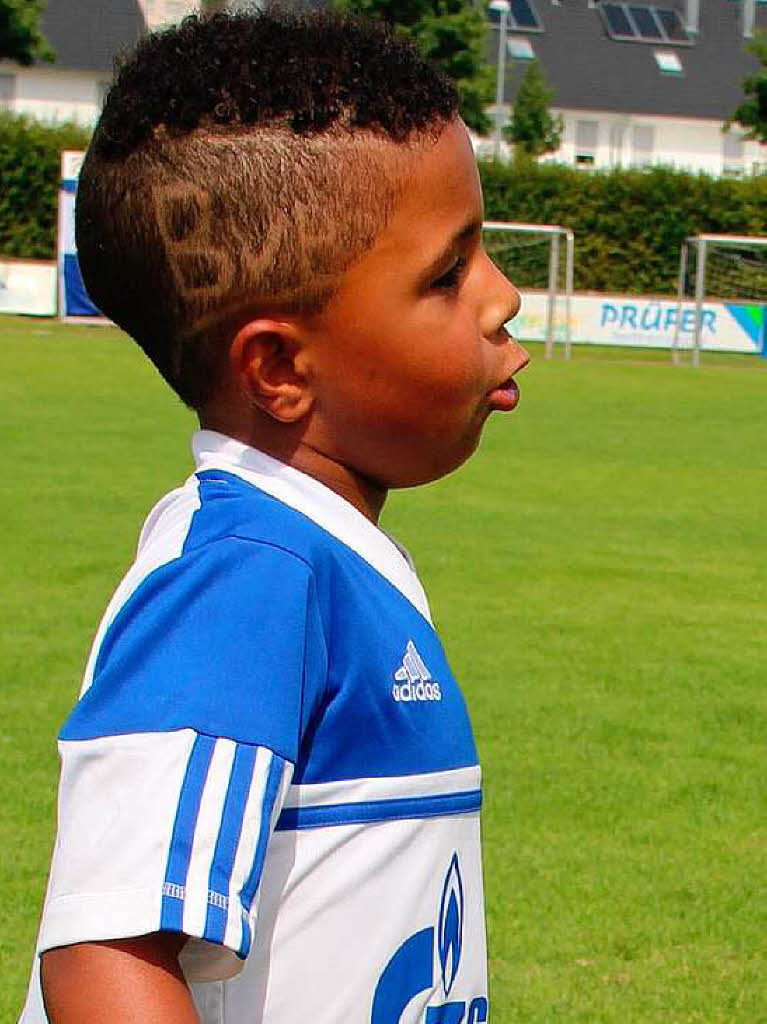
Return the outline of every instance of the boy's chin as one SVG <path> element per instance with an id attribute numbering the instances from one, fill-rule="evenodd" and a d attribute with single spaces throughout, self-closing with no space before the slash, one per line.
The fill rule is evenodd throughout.
<path id="1" fill-rule="evenodd" d="M 445 454 L 443 458 L 431 461 L 421 466 L 411 464 L 403 468 L 399 473 L 391 474 L 389 482 L 385 484 L 387 489 L 402 489 L 424 485 L 434 482 L 450 474 L 459 468 L 472 457 L 479 445 L 481 438 L 481 431 L 472 442 L 461 448 Z"/>

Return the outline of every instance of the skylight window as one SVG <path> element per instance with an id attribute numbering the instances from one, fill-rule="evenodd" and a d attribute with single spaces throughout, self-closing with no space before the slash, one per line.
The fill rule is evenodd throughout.
<path id="1" fill-rule="evenodd" d="M 531 0 L 509 0 L 509 11 L 507 17 L 507 26 L 511 31 L 534 32 L 543 32 L 543 26 L 536 10 Z M 498 24 L 500 17 L 499 11 L 490 4 L 488 8 L 488 16 L 491 23 Z"/>
<path id="2" fill-rule="evenodd" d="M 520 37 L 509 37 L 507 40 L 507 52 L 512 59 L 521 60 L 535 60 L 535 54 L 531 43 L 528 38 Z"/>
<path id="3" fill-rule="evenodd" d="M 652 9 L 646 6 L 630 5 L 629 12 L 637 28 L 639 34 L 642 38 L 657 39 L 662 39 L 663 35 L 660 23 L 656 21 Z"/>
<path id="4" fill-rule="evenodd" d="M 627 3 L 607 2 L 598 5 L 608 34 L 613 39 L 623 41 L 633 41 L 654 43 L 663 42 L 674 45 L 689 45 L 692 41 L 685 30 L 677 11 L 670 8 L 664 8 L 638 3 Z"/>
<path id="5" fill-rule="evenodd" d="M 658 50 L 654 50 L 653 53 L 656 63 L 661 73 L 668 75 L 679 76 L 683 75 L 683 68 L 679 57 L 674 51 Z"/>
<path id="6" fill-rule="evenodd" d="M 659 21 L 668 40 L 678 42 L 689 42 L 689 38 L 681 22 L 678 12 L 675 9 L 655 8 L 655 14 Z"/>
<path id="7" fill-rule="evenodd" d="M 510 0 L 511 6 L 511 10 L 509 19 L 511 27 L 520 30 L 541 30 L 542 26 L 536 12 L 531 4 L 530 0 Z"/>
<path id="8" fill-rule="evenodd" d="M 600 6 L 607 24 L 608 31 L 611 36 L 616 39 L 627 38 L 634 38 L 636 34 L 633 25 L 626 12 L 624 5 L 611 3 L 607 3 Z"/>

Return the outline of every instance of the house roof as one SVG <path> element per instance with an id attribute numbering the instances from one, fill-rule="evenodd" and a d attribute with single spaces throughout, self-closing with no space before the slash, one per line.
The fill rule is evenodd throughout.
<path id="1" fill-rule="evenodd" d="M 544 31 L 524 33 L 509 29 L 509 36 L 524 35 L 529 41 L 555 91 L 554 105 L 560 108 L 724 120 L 742 100 L 743 78 L 759 66 L 756 57 L 747 51 L 742 29 L 742 0 L 700 0 L 699 34 L 692 46 L 610 39 L 599 10 L 584 0 L 532 0 Z M 116 54 L 133 46 L 147 28 L 138 0 L 49 0 L 41 20 L 44 35 L 56 51 L 56 67 L 111 72 Z M 513 102 L 526 66 L 525 62 L 506 58 L 505 100 Z M 684 71 L 680 76 L 660 73 L 653 54 L 655 50 L 675 50 Z M 756 3 L 756 28 L 767 29 L 767 4 Z M 495 61 L 497 50 L 497 33 L 490 30 L 490 51 Z M 660 6 L 670 6 L 675 0 L 654 0 Z"/>
<path id="2" fill-rule="evenodd" d="M 598 7 L 589 7 L 586 0 L 533 0 L 544 32 L 525 34 L 555 91 L 554 106 L 558 108 L 725 120 L 743 99 L 743 78 L 759 66 L 756 57 L 747 51 L 742 29 L 742 0 L 700 0 L 699 34 L 692 46 L 610 39 Z M 684 71 L 680 76 L 660 73 L 653 50 L 674 50 Z M 525 69 L 524 62 L 511 60 L 507 66 L 505 99 L 512 103 Z M 756 28 L 767 28 L 767 8 L 756 4 Z M 670 0 L 654 0 L 658 7 L 672 7 Z M 497 47 L 497 32 L 491 31 L 491 45 Z M 522 35 L 511 28 L 508 35 Z"/>
<path id="3" fill-rule="evenodd" d="M 56 67 L 69 69 L 111 72 L 115 56 L 122 51 L 133 46 L 146 29 L 144 17 L 137 0 L 49 0 L 41 19 L 42 32 L 56 52 Z"/>

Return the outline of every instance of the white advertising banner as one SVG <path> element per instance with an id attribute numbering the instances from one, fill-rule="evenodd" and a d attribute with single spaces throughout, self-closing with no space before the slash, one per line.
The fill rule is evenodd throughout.
<path id="1" fill-rule="evenodd" d="M 54 316 L 56 312 L 56 263 L 7 259 L 0 259 L 0 313 L 40 316 Z"/>
<path id="2" fill-rule="evenodd" d="M 571 341 L 576 344 L 589 344 L 665 348 L 671 348 L 674 342 L 677 314 L 677 300 L 603 294 L 578 294 L 571 298 Z M 703 350 L 767 354 L 767 307 L 760 304 L 746 303 L 707 303 L 703 305 L 701 316 L 701 346 Z M 545 340 L 547 294 L 523 290 L 520 314 L 510 323 L 511 330 L 522 339 Z M 683 303 L 679 320 L 678 346 L 691 349 L 694 339 L 696 315 L 694 302 Z M 561 297 L 557 300 L 555 312 L 555 339 L 562 342 L 565 336 L 565 301 Z"/>

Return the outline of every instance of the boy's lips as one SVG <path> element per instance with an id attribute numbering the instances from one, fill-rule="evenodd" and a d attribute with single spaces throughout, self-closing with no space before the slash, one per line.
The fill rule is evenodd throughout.
<path id="1" fill-rule="evenodd" d="M 504 412 L 509 412 L 515 409 L 518 404 L 520 395 L 518 386 L 512 375 L 489 393 L 489 402 L 493 410 Z"/>
<path id="2" fill-rule="evenodd" d="M 505 367 L 511 371 L 505 379 L 489 392 L 488 399 L 491 409 L 503 412 L 511 412 L 517 407 L 520 397 L 519 389 L 514 376 L 525 368 L 530 360 L 529 354 L 504 328 L 503 333 L 507 341 L 513 344 L 511 361 Z"/>

